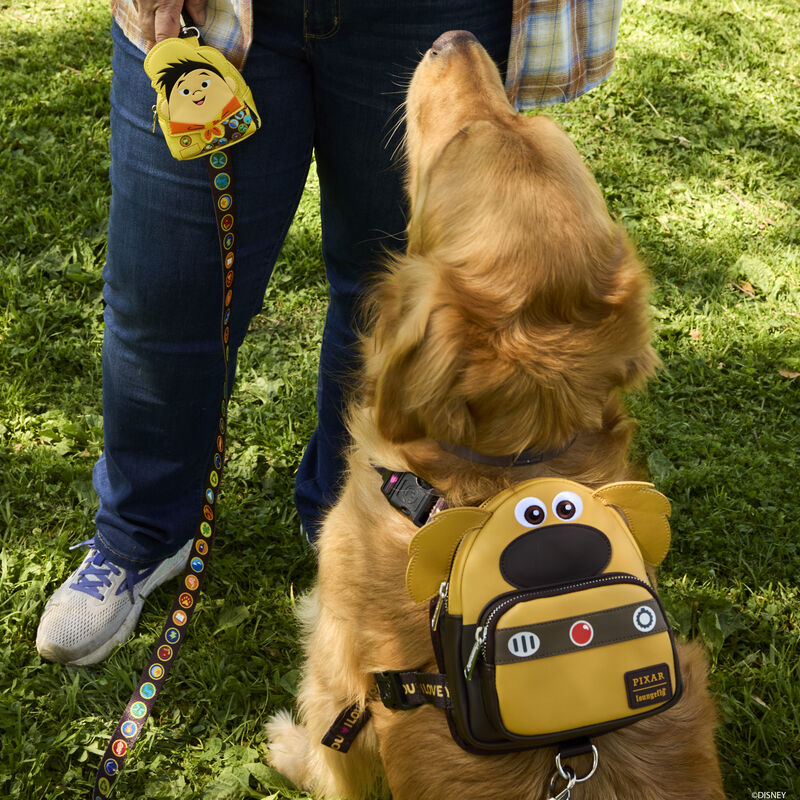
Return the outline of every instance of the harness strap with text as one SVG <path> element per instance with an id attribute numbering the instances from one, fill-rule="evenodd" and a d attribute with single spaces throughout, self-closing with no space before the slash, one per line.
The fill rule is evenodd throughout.
<path id="1" fill-rule="evenodd" d="M 342 753 L 346 753 L 361 730 L 371 717 L 371 713 L 368 708 L 354 704 L 341 712 L 322 740 L 322 744 Z"/>
<path id="2" fill-rule="evenodd" d="M 450 694 L 446 676 L 439 673 L 425 673 L 413 671 L 385 671 L 374 675 L 381 701 L 385 707 L 394 710 L 409 710 L 427 704 L 433 705 L 441 709 L 451 708 Z"/>

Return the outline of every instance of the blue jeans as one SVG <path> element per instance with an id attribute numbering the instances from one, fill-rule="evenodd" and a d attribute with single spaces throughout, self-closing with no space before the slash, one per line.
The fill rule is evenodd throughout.
<path id="1" fill-rule="evenodd" d="M 253 315 L 260 311 L 269 277 L 299 201 L 314 151 L 320 184 L 323 255 L 329 284 L 329 302 L 320 357 L 317 403 L 318 423 L 298 469 L 294 503 L 311 539 L 316 535 L 321 515 L 336 499 L 347 436 L 342 421 L 343 387 L 356 362 L 353 326 L 359 298 L 385 250 L 401 248 L 405 221 L 401 173 L 386 143 L 393 113 L 402 99 L 401 88 L 420 56 L 443 31 L 466 28 L 476 34 L 502 68 L 507 58 L 512 0 L 255 0 L 254 43 L 243 72 L 263 121 L 262 130 L 233 149 L 238 212 L 237 269 L 231 320 L 231 384 L 239 347 Z M 175 162 L 160 136 L 151 133 L 154 93 L 142 68 L 143 56 L 114 25 L 113 83 L 111 97 L 111 198 L 104 296 L 106 302 L 103 353 L 103 399 L 105 449 L 93 472 L 100 505 L 96 520 L 98 549 L 115 563 L 132 569 L 157 561 L 177 551 L 194 534 L 213 449 L 224 367 L 218 337 L 221 297 L 219 251 L 204 161 Z"/>

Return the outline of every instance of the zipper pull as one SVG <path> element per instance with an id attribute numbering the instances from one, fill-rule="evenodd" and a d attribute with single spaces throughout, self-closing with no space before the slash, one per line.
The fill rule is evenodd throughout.
<path id="1" fill-rule="evenodd" d="M 475 633 L 475 642 L 470 653 L 467 663 L 464 670 L 464 675 L 467 680 L 471 680 L 481 649 L 485 644 L 488 632 L 487 626 L 477 626 Z"/>
<path id="2" fill-rule="evenodd" d="M 154 104 L 152 107 L 153 118 L 152 129 L 152 133 L 155 133 L 156 128 L 157 116 L 157 106 Z"/>
<path id="3" fill-rule="evenodd" d="M 432 616 L 431 623 L 431 628 L 434 632 L 437 630 L 440 617 L 447 600 L 448 590 L 448 581 L 444 581 L 440 584 L 439 591 L 439 597 Z"/>

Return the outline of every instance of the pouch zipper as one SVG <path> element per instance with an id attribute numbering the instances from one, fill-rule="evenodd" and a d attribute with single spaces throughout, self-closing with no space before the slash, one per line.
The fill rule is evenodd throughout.
<path id="1" fill-rule="evenodd" d="M 437 630 L 440 617 L 442 613 L 446 608 L 449 588 L 449 584 L 447 580 L 440 583 L 439 592 L 439 596 L 431 618 L 431 628 L 434 632 Z"/>
<path id="2" fill-rule="evenodd" d="M 488 634 L 488 626 L 477 626 L 475 633 L 475 640 L 466 665 L 464 669 L 464 675 L 467 681 L 471 680 L 473 676 L 474 670 L 481 652 L 483 652 L 485 658 L 486 641 Z"/>
<path id="3" fill-rule="evenodd" d="M 476 628 L 475 641 L 464 670 L 465 679 L 471 680 L 473 675 L 480 655 L 487 664 L 487 647 L 488 635 L 494 621 L 506 608 L 517 603 L 544 597 L 550 597 L 604 585 L 623 582 L 636 584 L 648 590 L 649 594 L 654 595 L 652 587 L 646 582 L 629 573 L 612 573 L 597 578 L 573 583 L 563 584 L 546 589 L 523 592 L 518 592 L 495 601 L 482 612 L 479 620 L 481 624 Z"/>

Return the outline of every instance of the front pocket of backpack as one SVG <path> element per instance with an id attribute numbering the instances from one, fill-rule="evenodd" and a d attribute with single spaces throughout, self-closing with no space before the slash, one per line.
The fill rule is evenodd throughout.
<path id="1" fill-rule="evenodd" d="M 496 600 L 482 615 L 486 631 L 484 664 L 480 672 L 486 706 L 496 726 L 512 739 L 527 738 L 545 741 L 560 739 L 566 731 L 575 735 L 604 732 L 652 714 L 676 699 L 680 692 L 680 676 L 672 635 L 658 597 L 649 585 L 630 575 L 616 574 L 540 591 L 515 593 Z"/>

